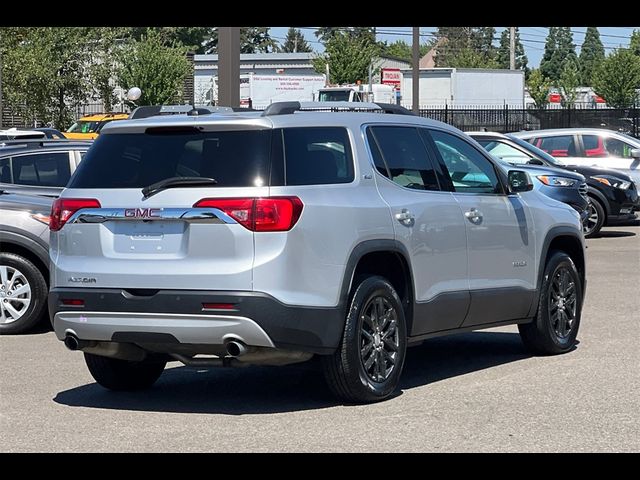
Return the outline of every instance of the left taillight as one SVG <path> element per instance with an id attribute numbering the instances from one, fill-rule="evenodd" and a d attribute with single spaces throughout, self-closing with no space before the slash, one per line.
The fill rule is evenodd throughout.
<path id="1" fill-rule="evenodd" d="M 49 224 L 50 231 L 59 231 L 73 214 L 79 210 L 87 208 L 101 208 L 100 202 L 96 199 L 80 198 L 58 198 L 53 202 Z"/>

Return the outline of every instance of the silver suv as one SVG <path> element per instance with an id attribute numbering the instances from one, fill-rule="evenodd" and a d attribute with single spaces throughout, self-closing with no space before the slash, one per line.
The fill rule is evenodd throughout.
<path id="1" fill-rule="evenodd" d="M 106 126 L 52 210 L 50 311 L 56 335 L 72 350 L 82 350 L 90 372 L 100 385 L 118 391 L 152 386 L 170 359 L 197 366 L 279 365 L 300 362 L 320 354 L 328 385 L 340 398 L 354 403 L 385 399 L 397 388 L 407 347 L 435 336 L 517 323 L 525 345 L 537 353 L 553 354 L 571 351 L 576 341 L 585 286 L 584 244 L 578 212 L 535 191 L 526 172 L 502 169 L 475 141 L 449 125 L 409 115 L 387 114 L 376 104 L 357 104 L 358 113 L 305 111 L 316 106 L 290 102 L 272 105 L 263 112 L 170 116 L 115 122 Z"/>

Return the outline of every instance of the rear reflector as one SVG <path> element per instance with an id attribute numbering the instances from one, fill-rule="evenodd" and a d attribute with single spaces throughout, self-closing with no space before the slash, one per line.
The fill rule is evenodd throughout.
<path id="1" fill-rule="evenodd" d="M 50 231 L 59 231 L 74 213 L 85 208 L 101 208 L 100 202 L 96 199 L 78 198 L 58 198 L 53 202 L 49 224 Z"/>
<path id="2" fill-rule="evenodd" d="M 67 306 L 84 306 L 84 300 L 80 299 L 61 299 L 61 301 L 62 305 Z"/>
<path id="3" fill-rule="evenodd" d="M 194 208 L 217 208 L 251 231 L 261 232 L 272 231 L 288 231 L 296 224 L 302 212 L 303 204 L 299 197 L 293 196 L 289 197 L 249 198 L 205 198 L 194 204 Z"/>
<path id="4" fill-rule="evenodd" d="M 203 306 L 203 310 L 231 310 L 235 309 L 235 304 L 227 303 L 203 303 L 202 306 Z"/>

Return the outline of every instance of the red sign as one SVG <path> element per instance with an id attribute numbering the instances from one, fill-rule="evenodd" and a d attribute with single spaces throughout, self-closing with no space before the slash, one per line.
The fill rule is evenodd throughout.
<path id="1" fill-rule="evenodd" d="M 560 94 L 558 93 L 551 93 L 549 96 L 549 102 L 552 103 L 561 103 L 562 98 Z"/>
<path id="2" fill-rule="evenodd" d="M 398 68 L 382 68 L 381 71 L 381 83 L 384 84 L 393 86 L 397 90 L 401 90 L 402 78 L 403 80 L 402 74 Z"/>

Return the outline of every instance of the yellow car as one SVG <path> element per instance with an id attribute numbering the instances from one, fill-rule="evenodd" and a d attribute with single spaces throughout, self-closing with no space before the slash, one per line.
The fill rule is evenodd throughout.
<path id="1" fill-rule="evenodd" d="M 66 138 L 80 140 L 92 140 L 98 137 L 100 131 L 109 121 L 122 120 L 129 118 L 129 114 L 125 113 L 102 113 L 85 116 L 76 121 L 64 134 Z"/>

